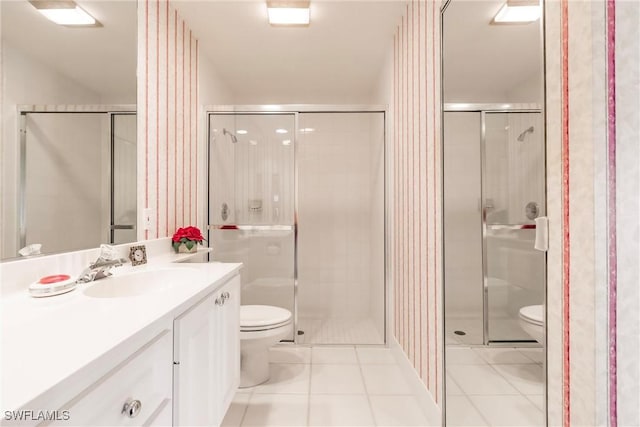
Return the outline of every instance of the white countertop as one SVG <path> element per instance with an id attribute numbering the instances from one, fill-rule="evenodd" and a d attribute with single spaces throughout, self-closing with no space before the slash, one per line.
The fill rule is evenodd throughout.
<path id="1" fill-rule="evenodd" d="M 137 296 L 110 298 L 96 298 L 85 295 L 83 290 L 95 283 L 106 283 L 110 278 L 80 285 L 72 292 L 58 296 L 43 298 L 31 298 L 26 291 L 3 299 L 0 303 L 1 329 L 0 341 L 1 357 L 1 384 L 0 407 L 2 411 L 19 409 L 54 410 L 58 407 L 42 407 L 44 394 L 47 404 L 57 405 L 50 397 L 62 393 L 61 399 L 66 399 L 68 393 L 86 386 L 85 381 L 96 381 L 87 374 L 109 365 L 109 358 L 115 365 L 114 350 L 146 332 L 151 333 L 160 321 L 167 326 L 178 315 L 238 273 L 242 264 L 220 263 L 193 263 L 185 264 L 155 263 L 150 265 L 136 267 L 120 272 L 114 268 L 114 276 L 147 269 L 170 268 L 198 269 L 197 279 Z"/>

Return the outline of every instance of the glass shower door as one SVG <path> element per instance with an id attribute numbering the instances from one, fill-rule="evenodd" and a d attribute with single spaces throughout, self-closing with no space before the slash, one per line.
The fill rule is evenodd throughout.
<path id="1" fill-rule="evenodd" d="M 241 270 L 241 300 L 243 305 L 269 305 L 282 307 L 295 313 L 295 257 L 294 170 L 295 114 L 226 114 L 220 113 L 209 115 L 209 242 L 213 249 L 212 260 L 224 262 L 241 262 L 245 265 Z M 294 340 L 293 333 L 287 340 Z"/>
<path id="2" fill-rule="evenodd" d="M 298 195 L 299 233 L 298 237 L 299 329 L 298 343 L 313 344 L 381 344 L 385 343 L 384 240 L 384 112 L 353 112 L 315 113 L 299 114 L 300 135 L 298 149 Z"/>
<path id="3" fill-rule="evenodd" d="M 112 170 L 111 177 L 111 222 L 110 227 L 111 243 L 119 244 L 137 241 L 136 223 L 137 219 L 137 189 L 135 183 L 137 179 L 136 165 L 137 157 L 137 148 L 136 113 L 113 113 L 111 117 L 111 166 Z"/>
<path id="4" fill-rule="evenodd" d="M 534 249 L 535 228 L 534 218 L 545 215 L 545 156 L 542 117 L 540 112 L 522 113 L 515 112 L 503 113 L 486 112 L 484 121 L 483 178 L 484 277 L 485 303 L 485 342 L 514 341 L 528 341 L 532 339 L 518 325 L 519 311 L 521 307 L 543 303 L 545 283 L 545 253 Z"/>

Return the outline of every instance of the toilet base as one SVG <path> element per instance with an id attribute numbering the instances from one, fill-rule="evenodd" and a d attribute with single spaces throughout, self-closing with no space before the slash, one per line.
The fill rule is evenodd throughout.
<path id="1" fill-rule="evenodd" d="M 537 325 L 527 322 L 521 318 L 518 319 L 520 327 L 531 337 L 535 340 L 542 345 L 544 345 L 544 327 L 541 325 Z"/>
<path id="2" fill-rule="evenodd" d="M 241 359 L 240 388 L 246 388 L 255 386 L 263 383 L 269 380 L 270 375 L 269 366 L 269 347 L 265 347 L 261 348 L 254 348 L 249 351 L 241 353 Z"/>

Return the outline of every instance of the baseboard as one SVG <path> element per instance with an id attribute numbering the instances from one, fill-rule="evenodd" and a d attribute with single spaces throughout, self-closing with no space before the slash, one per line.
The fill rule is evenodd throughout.
<path id="1" fill-rule="evenodd" d="M 413 394 L 418 400 L 419 404 L 430 423 L 429 426 L 442 426 L 442 411 L 435 402 L 433 397 L 424 384 L 404 352 L 394 337 L 389 337 L 389 346 L 396 361 L 402 372 L 405 379 L 411 388 Z"/>

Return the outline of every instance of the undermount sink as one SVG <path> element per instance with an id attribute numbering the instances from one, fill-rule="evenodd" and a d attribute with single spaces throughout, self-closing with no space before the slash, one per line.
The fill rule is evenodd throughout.
<path id="1" fill-rule="evenodd" d="M 160 268 L 151 270 L 137 271 L 116 275 L 92 283 L 83 291 L 86 296 L 97 298 L 108 298 L 129 297 L 138 296 L 162 290 L 182 284 L 191 282 L 198 278 L 201 273 L 199 270 L 190 268 Z"/>

